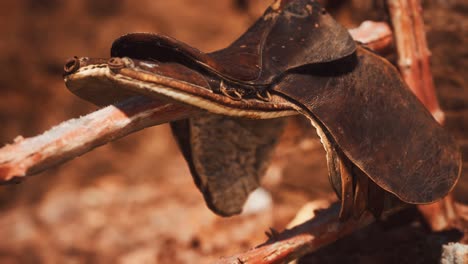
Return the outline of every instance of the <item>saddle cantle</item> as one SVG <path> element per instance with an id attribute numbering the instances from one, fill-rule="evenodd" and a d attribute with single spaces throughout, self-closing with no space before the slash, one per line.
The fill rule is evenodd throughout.
<path id="1" fill-rule="evenodd" d="M 111 55 L 114 61 L 96 63 L 94 59 L 79 59 L 77 68 L 66 72 L 67 87 L 81 97 L 98 104 L 108 103 L 136 94 L 168 99 L 204 109 L 209 112 L 188 119 L 172 123 L 173 130 L 198 186 L 203 193 L 208 206 L 217 213 L 226 216 L 239 213 L 250 192 L 257 187 L 282 127 L 282 121 L 275 118 L 299 112 L 309 118 L 316 129 L 326 150 L 331 183 L 342 200 L 341 217 L 358 216 L 367 209 L 378 215 L 397 199 L 409 203 L 430 203 L 443 197 L 453 188 L 460 174 L 461 156 L 453 139 L 443 130 L 406 86 L 396 69 L 384 59 L 354 43 L 348 33 L 314 0 L 277 0 L 247 32 L 227 48 L 207 54 L 169 37 L 144 33 L 128 34 L 116 40 L 112 46 Z"/>
<path id="2" fill-rule="evenodd" d="M 142 59 L 153 59 L 159 61 L 174 61 L 178 59 L 192 62 L 227 79 L 234 81 L 252 85 L 268 85 L 281 74 L 291 69 L 304 65 L 334 61 L 350 55 L 355 51 L 356 45 L 351 37 L 344 28 L 335 22 L 316 1 L 291 1 L 284 6 L 274 5 L 267 9 L 263 16 L 238 39 L 227 48 L 206 54 L 184 43 L 163 35 L 143 33 L 135 33 L 122 36 L 113 43 L 110 56 L 117 57 L 128 57 Z"/>

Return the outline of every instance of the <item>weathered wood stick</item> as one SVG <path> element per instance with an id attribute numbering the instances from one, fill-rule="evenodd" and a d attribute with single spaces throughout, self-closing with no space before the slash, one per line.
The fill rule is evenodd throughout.
<path id="1" fill-rule="evenodd" d="M 281 263 L 286 263 L 315 250 L 318 248 L 335 241 L 342 237 L 347 235 L 355 230 L 370 223 L 373 218 L 367 214 L 362 217 L 361 221 L 350 221 L 342 222 L 338 221 L 340 207 L 340 203 L 335 203 L 328 208 L 317 213 L 314 218 L 306 222 L 291 229 L 285 231 L 280 234 L 273 234 L 269 240 L 256 248 L 244 253 L 226 258 L 221 259 L 218 264 L 262 263 L 266 264 Z"/>
<path id="2" fill-rule="evenodd" d="M 375 221 L 375 218 L 368 212 L 364 213 L 359 219 L 350 219 L 346 221 L 339 221 L 340 203 L 334 203 L 325 209 L 317 211 L 312 219 L 297 226 L 286 230 L 280 234 L 278 233 L 272 234 L 270 239 L 263 244 L 247 252 L 237 255 L 220 259 L 216 264 L 267 264 L 288 263 L 293 260 L 298 258 L 336 241 L 366 226 Z M 395 208 L 384 213 L 382 217 L 386 218 L 402 208 Z"/>
<path id="3" fill-rule="evenodd" d="M 445 120 L 445 115 L 439 105 L 433 80 L 430 63 L 430 58 L 431 54 L 427 43 L 421 4 L 420 0 L 388 0 L 388 5 L 394 31 L 399 60 L 398 65 L 403 77 L 410 88 L 431 113 L 438 122 L 443 125 Z M 420 205 L 418 208 L 433 231 L 440 231 L 446 229 L 452 228 L 458 224 L 458 217 L 451 192 L 441 201 L 427 205 Z"/>
<path id="4" fill-rule="evenodd" d="M 420 0 L 388 0 L 388 6 L 394 32 L 398 55 L 398 66 L 403 77 L 410 88 L 432 114 L 439 123 L 443 124 L 445 118 L 444 114 L 439 105 L 437 98 L 429 61 L 431 55 L 427 43 L 422 13 L 422 9 Z"/>
<path id="5" fill-rule="evenodd" d="M 364 21 L 359 27 L 354 29 L 350 29 L 349 32 L 354 39 L 362 43 L 369 48 L 378 52 L 382 56 L 388 55 L 392 52 L 393 44 L 393 34 L 388 24 L 384 22 Z"/>
<path id="6" fill-rule="evenodd" d="M 148 127 L 192 116 L 201 110 L 185 106 L 153 100 L 143 97 L 133 97 L 121 103 L 109 106 L 77 119 L 68 120 L 38 136 L 25 139 L 18 137 L 13 144 L 7 145 L 0 149 L 0 180 L 7 181 L 15 180 L 15 178 L 35 174 L 51 167 L 65 162 L 92 150 L 97 147 L 132 133 Z"/>

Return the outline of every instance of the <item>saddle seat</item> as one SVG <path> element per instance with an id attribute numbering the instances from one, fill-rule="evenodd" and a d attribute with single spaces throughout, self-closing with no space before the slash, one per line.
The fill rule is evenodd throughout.
<path id="1" fill-rule="evenodd" d="M 194 64 L 220 76 L 225 79 L 240 83 L 251 85 L 267 85 L 280 75 L 289 70 L 311 64 L 325 63 L 338 60 L 353 54 L 356 49 L 355 43 L 346 30 L 334 21 L 316 1 L 301 0 L 291 2 L 286 5 L 282 1 L 269 7 L 261 18 L 242 36 L 226 48 L 210 53 L 205 53 L 178 40 L 164 35 L 148 33 L 132 33 L 123 36 L 114 41 L 111 50 L 111 57 L 126 57 L 164 62 L 175 61 Z"/>

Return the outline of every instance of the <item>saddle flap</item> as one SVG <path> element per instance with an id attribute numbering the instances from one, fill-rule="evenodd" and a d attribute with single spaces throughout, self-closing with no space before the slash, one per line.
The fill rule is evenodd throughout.
<path id="1" fill-rule="evenodd" d="M 433 202 L 445 196 L 454 186 L 459 178 L 461 166 L 461 155 L 453 138 L 435 121 L 431 115 L 407 87 L 397 71 L 391 64 L 378 56 L 362 48 L 358 48 L 356 56 L 343 62 L 324 64 L 290 73 L 272 89 L 294 100 L 303 107 L 305 115 L 318 120 L 330 134 L 330 140 L 334 141 L 347 158 L 381 188 L 394 194 L 404 202 L 417 204 Z"/>
<path id="2" fill-rule="evenodd" d="M 230 216 L 240 213 L 250 193 L 259 187 L 261 178 L 264 174 L 284 125 L 284 119 L 254 120 L 242 119 L 206 113 L 188 119 L 170 123 L 174 135 L 190 168 L 192 175 L 197 186 L 203 194 L 206 203 L 211 210 L 222 216 Z"/>

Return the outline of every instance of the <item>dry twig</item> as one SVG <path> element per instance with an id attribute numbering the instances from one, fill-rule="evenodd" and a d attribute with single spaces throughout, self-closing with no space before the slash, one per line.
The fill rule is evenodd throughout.
<path id="1" fill-rule="evenodd" d="M 340 208 L 340 203 L 333 203 L 326 209 L 316 211 L 314 217 L 308 221 L 294 227 L 272 237 L 265 243 L 247 252 L 237 255 L 221 259 L 217 264 L 261 264 L 286 263 L 312 252 L 326 245 L 330 244 L 347 235 L 374 222 L 375 218 L 368 212 L 364 213 L 359 219 L 351 219 L 343 222 L 338 220 Z M 386 212 L 381 216 L 384 218 L 389 216 L 400 208 L 393 209 Z"/>
<path id="2" fill-rule="evenodd" d="M 393 35 L 391 30 L 388 24 L 384 22 L 365 21 L 357 28 L 349 30 L 349 32 L 354 39 L 362 43 L 369 48 L 378 52 L 382 56 L 386 55 L 390 53 L 392 49 L 393 39 Z"/>
<path id="3" fill-rule="evenodd" d="M 421 5 L 420 0 L 388 0 L 388 5 L 393 27 L 399 60 L 398 64 L 401 74 L 410 88 L 432 114 L 437 121 L 442 124 L 445 118 L 444 114 L 439 105 L 437 98 L 429 61 L 431 54 L 427 44 Z"/>
<path id="4" fill-rule="evenodd" d="M 13 144 L 7 145 L 0 149 L 0 180 L 8 181 L 18 177 L 36 174 L 55 165 L 63 163 L 92 150 L 97 147 L 142 129 L 152 126 L 188 117 L 199 111 L 193 108 L 152 100 L 142 97 L 134 97 L 123 102 L 104 108 L 80 118 L 67 121 L 38 136 L 25 139 L 18 137 Z"/>
<path id="5" fill-rule="evenodd" d="M 434 84 L 430 66 L 430 58 L 431 54 L 427 44 L 421 5 L 420 0 L 388 0 L 389 11 L 391 16 L 399 59 L 398 66 L 406 82 L 410 88 L 426 107 L 440 124 L 444 123 L 445 118 L 444 114 L 439 105 Z M 457 225 L 458 219 L 452 196 L 451 193 L 442 200 L 436 203 L 417 206 L 423 215 L 433 231 L 438 231 L 451 228 Z"/>
<path id="6" fill-rule="evenodd" d="M 278 263 L 286 263 L 313 251 L 325 245 L 333 242 L 372 222 L 373 218 L 370 214 L 366 213 L 358 221 L 354 220 L 343 222 L 338 221 L 340 207 L 340 203 L 335 203 L 328 208 L 321 211 L 317 212 L 314 218 L 306 222 L 291 229 L 285 231 L 261 245 L 256 248 L 241 254 L 222 259 L 217 263 L 222 264 L 232 263 L 234 264 L 247 263 L 263 263 L 267 264 Z"/>

